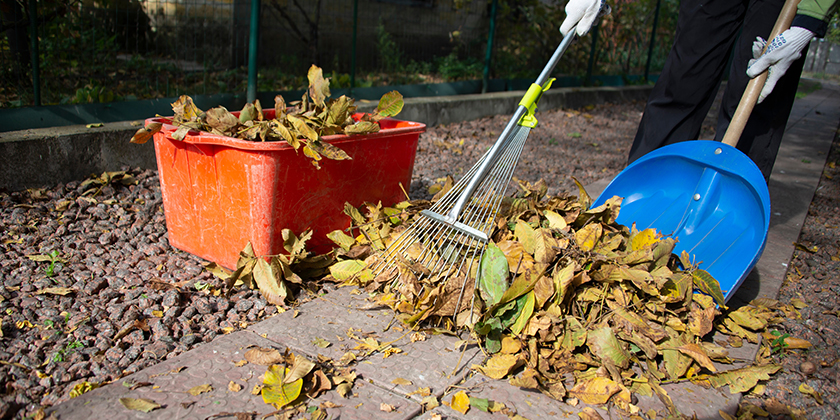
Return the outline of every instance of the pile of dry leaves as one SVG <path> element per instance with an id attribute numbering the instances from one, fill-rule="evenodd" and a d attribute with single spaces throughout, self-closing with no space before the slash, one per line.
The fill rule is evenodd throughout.
<path id="1" fill-rule="evenodd" d="M 329 79 L 323 77 L 322 69 L 313 65 L 308 72 L 309 87 L 300 100 L 287 104 L 281 95 L 276 95 L 273 109 L 263 110 L 259 100 L 246 104 L 240 112 L 232 113 L 221 105 L 205 112 L 198 108 L 189 96 L 183 95 L 172 105 L 174 117 L 167 121 L 178 127 L 170 136 L 173 140 L 183 140 L 189 131 L 195 130 L 252 141 L 285 141 L 297 151 L 302 148 L 304 155 L 309 158 L 314 166 L 319 168 L 318 161 L 324 157 L 336 160 L 351 159 L 344 151 L 326 141 L 320 141 L 323 136 L 344 134 L 349 135 L 374 133 L 380 131 L 379 120 L 399 114 L 404 104 L 402 95 L 396 91 L 386 93 L 380 100 L 376 109 L 371 114 L 362 114 L 354 118 L 356 108 L 354 100 L 344 95 L 330 100 Z M 153 122 L 138 130 L 131 139 L 132 143 L 143 144 L 162 128 L 162 122 Z"/>
<path id="2" fill-rule="evenodd" d="M 466 281 L 466 293 L 460 297 L 462 284 L 439 283 L 440 277 L 410 261 L 402 261 L 396 277 L 372 271 L 379 254 L 430 202 L 422 201 L 403 202 L 391 207 L 368 203 L 360 209 L 347 206 L 345 211 L 354 223 L 349 231 L 334 231 L 330 236 L 338 246 L 332 254 L 318 257 L 317 269 L 326 274 L 318 281 L 333 281 L 366 289 L 377 303 L 391 307 L 405 324 L 417 330 L 469 330 L 490 358 L 474 369 L 494 379 L 507 379 L 515 386 L 538 390 L 556 399 L 575 399 L 590 404 L 610 403 L 629 414 L 639 413 L 631 394 L 658 395 L 670 409 L 676 410 L 660 384 L 688 380 L 706 387 L 729 385 L 732 393 L 749 391 L 781 368 L 768 360 L 774 345 L 789 348 L 809 345 L 791 337 L 775 337 L 763 331 L 781 317 L 797 317 L 796 308 L 762 298 L 736 310 L 727 310 L 718 282 L 691 263 L 691 256 L 672 254 L 676 238 L 663 237 L 651 229 L 641 231 L 615 223 L 622 201 L 617 196 L 598 208 L 590 208 L 591 200 L 581 186 L 580 196 L 545 197 L 545 184 L 522 184 L 520 194 L 506 199 L 479 271 Z M 230 279 L 253 278 L 252 283 L 277 303 L 293 295 L 275 292 L 275 284 L 306 284 L 295 272 L 296 263 L 312 274 L 311 256 L 306 258 L 302 241 L 289 233 L 289 256 L 272 256 L 267 261 L 244 252 L 241 267 Z M 729 358 L 727 347 L 740 347 L 745 340 L 758 344 L 764 334 L 765 344 L 756 360 L 736 369 L 721 371 L 722 365 L 738 362 Z"/>

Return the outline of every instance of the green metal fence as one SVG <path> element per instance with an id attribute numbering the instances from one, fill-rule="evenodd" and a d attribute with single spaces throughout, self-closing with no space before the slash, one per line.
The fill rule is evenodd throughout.
<path id="1" fill-rule="evenodd" d="M 557 28 L 564 18 L 563 1 L 553 4 L 533 0 L 0 0 L 0 108 L 123 102 L 176 97 L 181 94 L 196 95 L 232 94 L 253 97 L 259 92 L 278 92 L 302 89 L 306 84 L 306 71 L 312 63 L 322 67 L 336 88 L 402 85 L 488 79 L 533 79 L 561 38 Z M 585 84 L 606 75 L 623 82 L 658 72 L 670 45 L 678 0 L 618 0 L 613 3 L 613 14 L 602 23 L 597 36 L 584 38 L 570 49 L 556 73 Z"/>

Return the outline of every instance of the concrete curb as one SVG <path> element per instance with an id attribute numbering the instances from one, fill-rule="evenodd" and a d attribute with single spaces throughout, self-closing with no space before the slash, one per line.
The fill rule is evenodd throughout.
<path id="1" fill-rule="evenodd" d="M 142 121 L 127 122 L 105 123 L 103 127 L 91 128 L 82 125 L 15 131 L 0 134 L 0 159 L 4 164 L 0 169 L 0 189 L 14 191 L 82 179 L 92 174 L 120 170 L 123 166 L 157 169 L 154 148 L 152 142 L 142 145 L 131 144 L 127 141 L 143 123 Z M 497 93 L 405 99 L 407 103 L 398 118 L 406 120 L 421 122 L 431 126 L 471 120 L 489 116 L 512 113 L 524 93 L 523 90 Z M 652 86 L 632 86 L 627 87 L 579 88 L 561 88 L 550 90 L 543 95 L 540 106 L 541 111 L 560 108 L 575 108 L 593 104 L 646 99 Z M 373 101 L 357 101 L 360 111 L 371 111 L 376 105 Z"/>

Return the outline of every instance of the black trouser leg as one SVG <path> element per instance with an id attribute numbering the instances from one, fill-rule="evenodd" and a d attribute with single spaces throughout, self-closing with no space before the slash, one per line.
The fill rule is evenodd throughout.
<path id="1" fill-rule="evenodd" d="M 752 159 L 763 173 L 765 180 L 769 179 L 784 132 L 785 126 L 791 110 L 807 51 L 807 47 L 803 50 L 801 59 L 795 61 L 778 82 L 771 93 L 761 104 L 757 104 L 753 110 L 739 142 L 737 148 Z M 749 5 L 744 21 L 742 34 L 737 42 L 728 82 L 722 101 L 716 132 L 716 140 L 721 141 L 750 78 L 746 74 L 747 65 L 752 56 L 752 44 L 757 36 L 767 39 L 784 4 L 783 0 L 768 0 L 758 1 L 752 0 Z"/>
<path id="2" fill-rule="evenodd" d="M 743 0 L 719 0 L 715 1 L 683 0 L 681 4 L 675 36 L 675 41 L 662 72 L 652 92 L 630 151 L 628 162 L 632 162 L 647 153 L 662 146 L 682 141 L 697 139 L 703 121 L 714 100 L 733 45 L 745 14 L 747 2 Z"/>

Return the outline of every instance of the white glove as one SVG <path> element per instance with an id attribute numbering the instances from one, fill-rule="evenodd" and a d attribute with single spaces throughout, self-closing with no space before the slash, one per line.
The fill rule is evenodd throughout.
<path id="1" fill-rule="evenodd" d="M 567 16 L 559 29 L 564 36 L 577 24 L 576 32 L 578 36 L 583 36 L 590 30 L 602 7 L 603 0 L 569 0 L 565 7 L 565 11 Z"/>
<path id="2" fill-rule="evenodd" d="M 752 47 L 754 59 L 749 60 L 747 74 L 750 78 L 754 78 L 769 68 L 765 84 L 759 95 L 758 103 L 762 102 L 772 91 L 778 81 L 785 73 L 794 61 L 800 58 L 802 51 L 815 35 L 812 31 L 799 27 L 792 27 L 773 39 L 765 53 L 760 55 L 767 41 L 758 36 Z"/>

